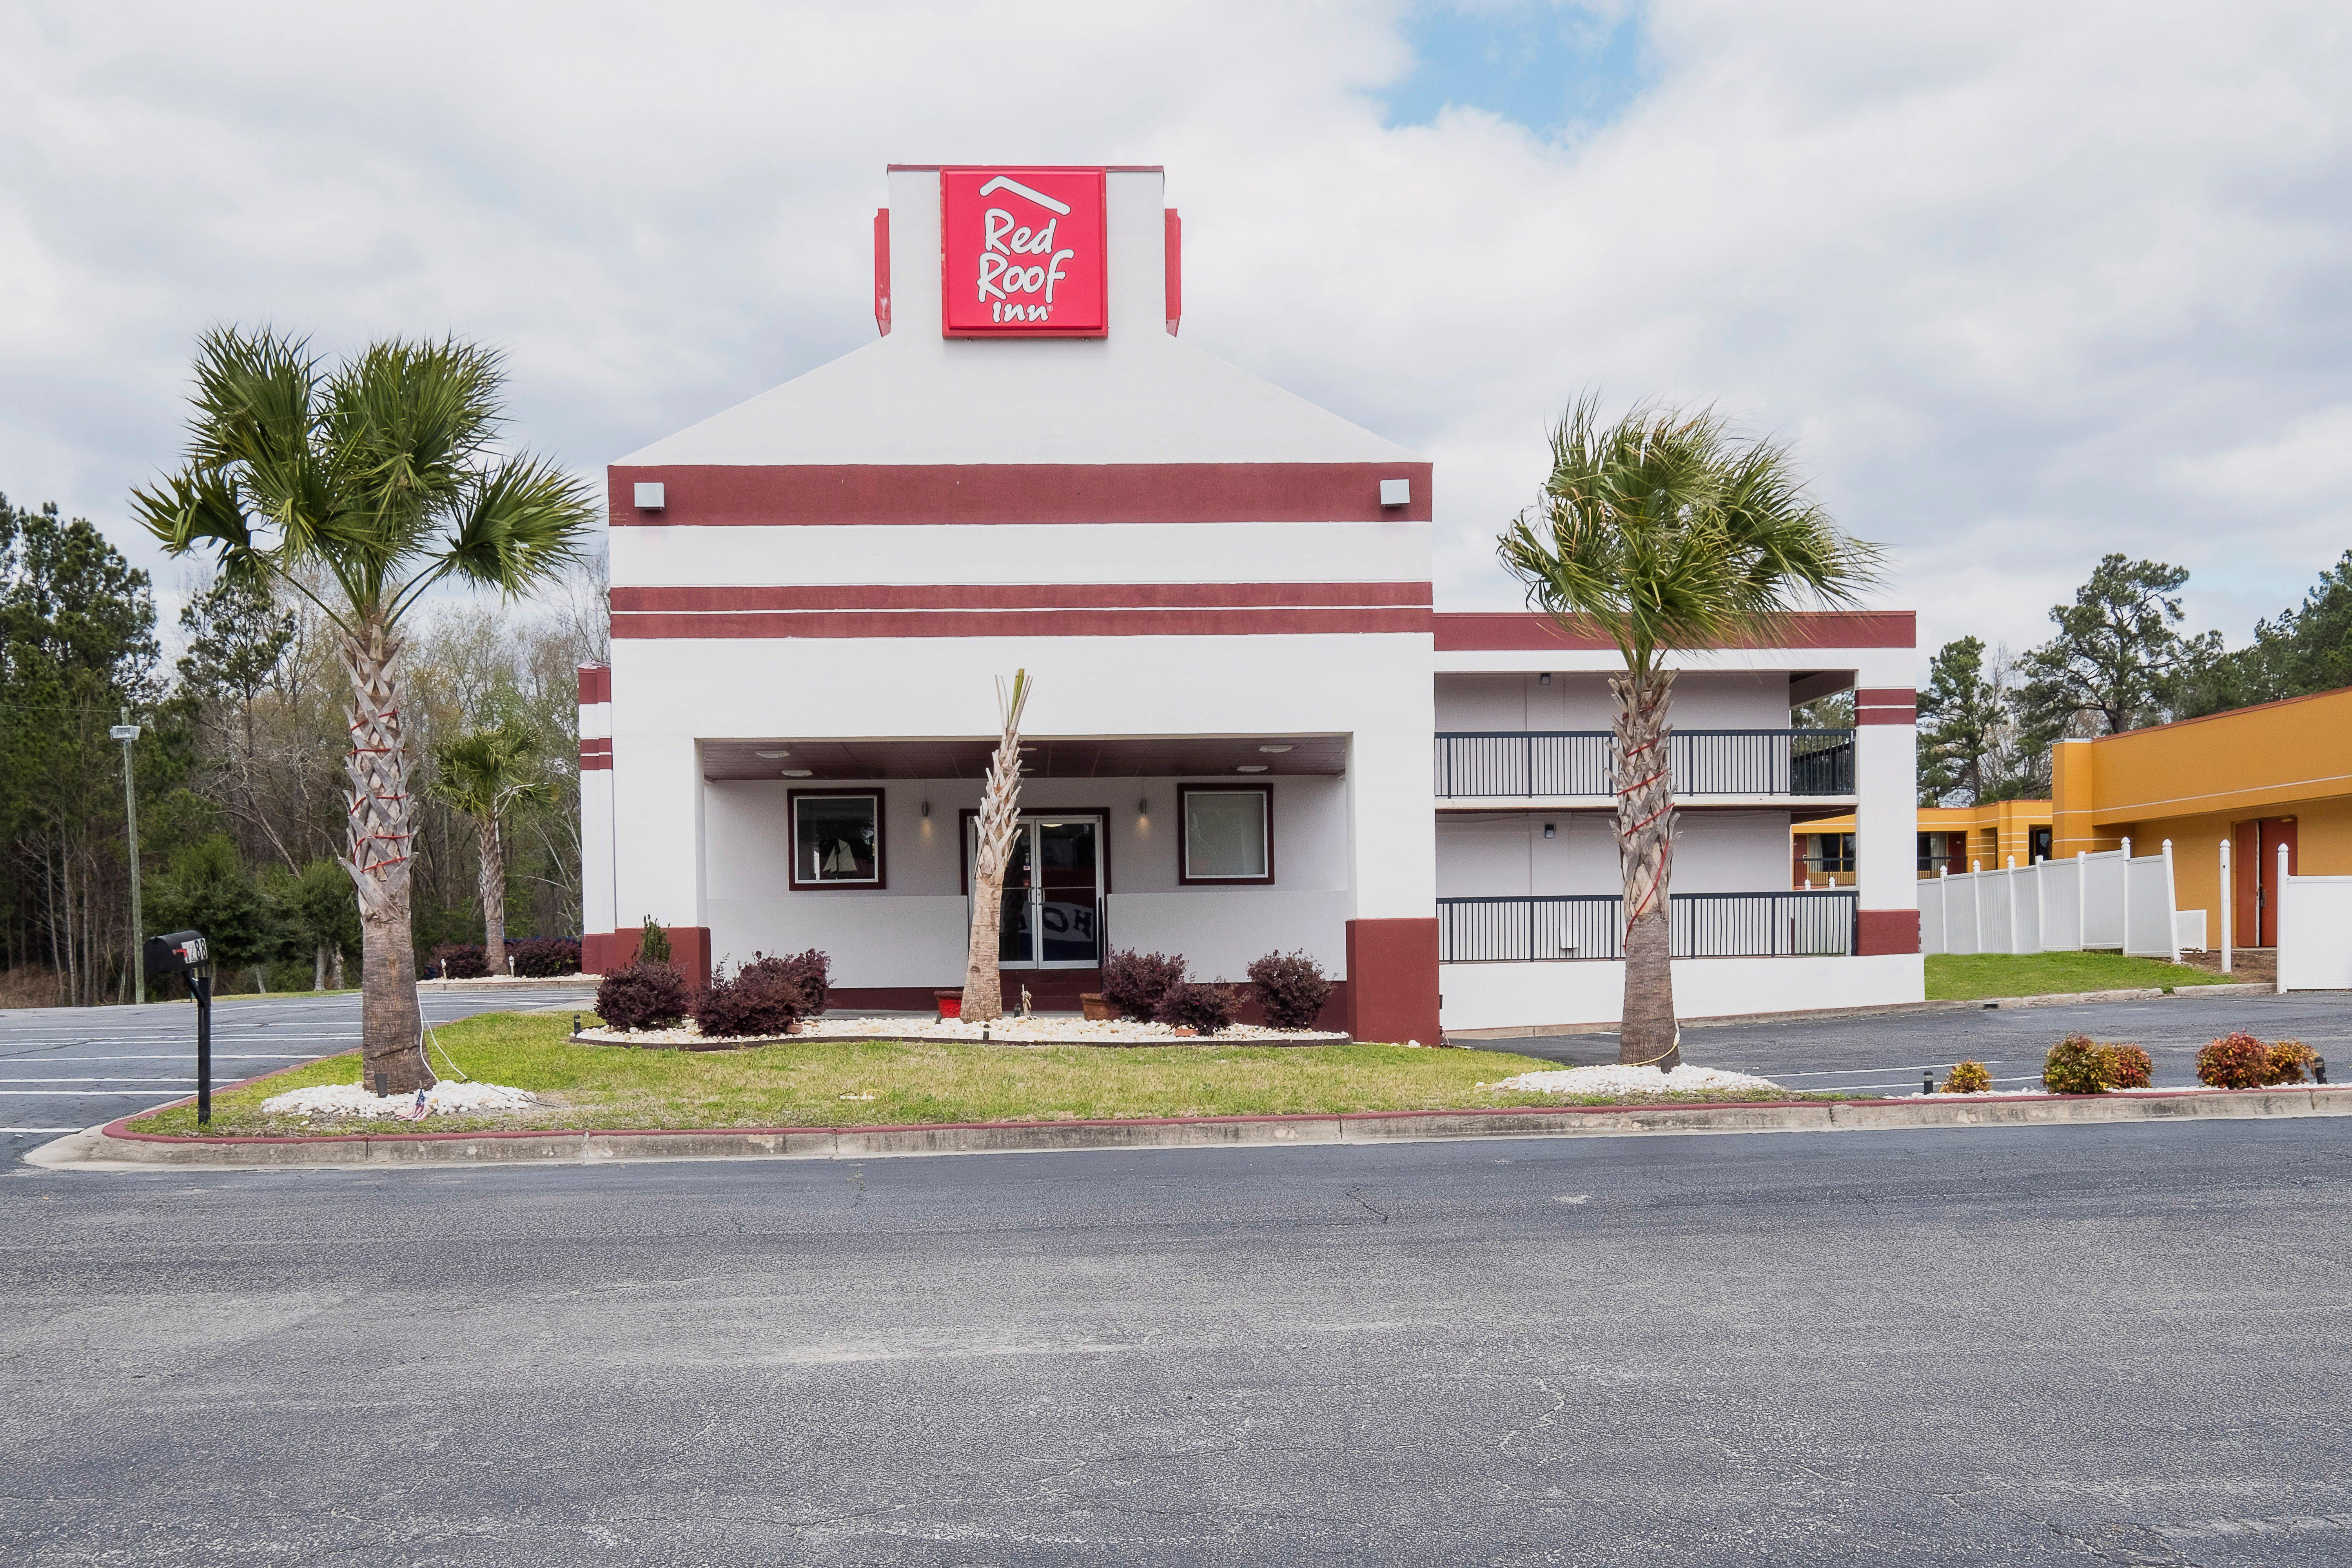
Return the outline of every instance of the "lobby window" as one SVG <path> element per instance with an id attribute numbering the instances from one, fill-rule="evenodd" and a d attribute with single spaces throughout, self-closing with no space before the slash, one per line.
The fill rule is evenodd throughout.
<path id="1" fill-rule="evenodd" d="M 1180 883 L 1268 884 L 1274 880 L 1270 784 L 1222 785 L 1179 785 Z"/>
<path id="2" fill-rule="evenodd" d="M 793 842 L 791 885 L 796 889 L 849 887 L 879 888 L 885 886 L 881 791 L 842 793 L 793 791 L 789 796 Z"/>

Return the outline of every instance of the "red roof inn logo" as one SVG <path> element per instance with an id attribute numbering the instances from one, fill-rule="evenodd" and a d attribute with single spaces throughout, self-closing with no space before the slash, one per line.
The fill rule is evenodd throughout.
<path id="1" fill-rule="evenodd" d="M 942 170 L 943 333 L 951 337 L 1033 336 L 1100 336 L 1108 332 L 1104 170 L 1098 168 L 947 168 Z"/>

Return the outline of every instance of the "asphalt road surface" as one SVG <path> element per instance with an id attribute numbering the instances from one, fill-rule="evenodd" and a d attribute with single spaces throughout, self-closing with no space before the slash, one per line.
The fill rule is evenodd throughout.
<path id="1" fill-rule="evenodd" d="M 126 1006 L 0 1011 L 0 1172 L 14 1166 L 24 1153 L 58 1136 L 194 1093 L 194 1007 L 185 1000 Z M 220 998 L 214 1005 L 213 1055 L 215 1087 L 358 1045 L 357 994 L 294 994 Z M 478 994 L 426 993 L 420 999 L 427 1023 L 437 1025 L 488 1010 L 589 1005 L 593 987 L 575 992 L 551 988 Z"/>
<path id="2" fill-rule="evenodd" d="M 2334 1081 L 2352 1081 L 2352 994 L 2337 992 L 2210 997 L 2194 992 L 2136 1002 L 1929 1012 L 1769 1024 L 1685 1026 L 1684 1058 L 1697 1065 L 1759 1073 L 1796 1089 L 1893 1094 L 1918 1092 L 1923 1071 L 1933 1071 L 1938 1081 L 1957 1060 L 1985 1061 L 2000 1089 L 2039 1089 L 2042 1061 L 2050 1045 L 2076 1031 L 2102 1041 L 2136 1041 L 2149 1050 L 2158 1087 L 2193 1087 L 2196 1051 L 2219 1036 L 2242 1028 L 2266 1039 L 2300 1038 L 2330 1062 Z M 1611 1033 L 1456 1042 L 1577 1065 L 1616 1061 L 1618 1039 Z"/>
<path id="3" fill-rule="evenodd" d="M 885 1160 L 209 1173 L 7 1172 L 0 1181 L 0 1559 L 15 1564 L 1522 1563 L 2164 1563 L 2230 1568 L 2352 1561 L 2345 1352 L 2352 1137 L 2338 1120 L 1977 1131 L 1512 1142 Z"/>

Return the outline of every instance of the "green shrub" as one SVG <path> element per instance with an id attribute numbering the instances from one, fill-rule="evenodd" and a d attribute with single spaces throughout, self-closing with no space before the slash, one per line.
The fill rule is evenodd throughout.
<path id="1" fill-rule="evenodd" d="M 1989 1092 L 1992 1088 L 1991 1075 L 1984 1064 L 1971 1060 L 1956 1063 L 1938 1090 L 1948 1095 Z"/>
<path id="2" fill-rule="evenodd" d="M 2153 1087 L 2153 1064 L 2148 1053 L 2136 1043 L 2114 1043 L 2100 1046 L 2104 1087 L 2109 1089 L 2145 1089 Z"/>
<path id="3" fill-rule="evenodd" d="M 2314 1048 L 2298 1040 L 2282 1040 L 2270 1045 L 2268 1069 L 2263 1080 L 2267 1085 L 2309 1082 L 2311 1069 L 2317 1058 Z"/>
<path id="4" fill-rule="evenodd" d="M 644 921 L 637 954 L 637 962 L 644 963 L 667 963 L 672 956 L 671 945 L 666 930 L 649 914 Z"/>
<path id="5" fill-rule="evenodd" d="M 2048 1051 L 2042 1079 L 2050 1092 L 2064 1094 L 2095 1094 L 2108 1089 L 2102 1047 L 2078 1033 L 2065 1037 Z"/>
<path id="6" fill-rule="evenodd" d="M 2248 1089 L 2260 1087 L 2269 1080 L 2272 1068 L 2271 1047 L 2253 1037 L 2242 1031 L 2218 1038 L 2200 1050 L 2196 1062 L 2200 1082 L 2219 1089 Z"/>

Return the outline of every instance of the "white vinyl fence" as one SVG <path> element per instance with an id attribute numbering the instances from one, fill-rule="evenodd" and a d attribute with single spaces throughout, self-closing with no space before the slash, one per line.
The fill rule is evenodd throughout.
<path id="1" fill-rule="evenodd" d="M 2352 989 L 2352 876 L 2288 876 L 2286 852 L 2281 848 L 2276 884 L 2281 889 L 2277 943 L 2277 990 L 2283 993 L 2292 990 Z"/>
<path id="2" fill-rule="evenodd" d="M 1923 953 L 2009 953 L 2106 949 L 2178 962 L 2184 934 L 2181 912 L 2176 911 L 2171 846 L 2168 839 L 2159 854 L 2134 858 L 2127 840 L 2120 850 L 1955 875 L 1944 874 L 1918 883 Z M 2203 946 L 2202 910 L 2194 913 L 2194 946 Z"/>

